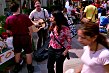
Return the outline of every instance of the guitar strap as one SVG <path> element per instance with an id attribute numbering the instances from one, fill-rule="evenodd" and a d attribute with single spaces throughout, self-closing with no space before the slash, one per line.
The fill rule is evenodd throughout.
<path id="1" fill-rule="evenodd" d="M 46 21 L 45 11 L 43 7 L 44 19 L 44 21 Z M 48 27 L 48 21 L 47 23 L 45 22 L 45 29 L 49 28 Z"/>
<path id="2" fill-rule="evenodd" d="M 46 20 L 45 13 L 45 11 L 43 7 L 44 19 L 45 20 Z"/>

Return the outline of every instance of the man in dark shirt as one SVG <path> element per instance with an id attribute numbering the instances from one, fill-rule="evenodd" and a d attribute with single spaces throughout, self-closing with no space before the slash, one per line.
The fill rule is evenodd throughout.
<path id="1" fill-rule="evenodd" d="M 29 18 L 27 18 L 29 17 L 23 14 L 20 14 L 20 8 L 18 4 L 16 3 L 12 5 L 11 8 L 10 8 L 13 13 L 13 15 L 8 17 L 7 16 L 5 27 L 7 33 L 10 33 L 11 32 L 13 36 L 13 43 L 15 56 L 15 60 L 16 64 L 15 63 L 14 73 L 18 73 L 19 72 L 21 67 L 20 66 L 20 62 L 19 64 L 20 60 L 20 57 L 22 50 L 23 49 L 26 55 L 26 59 L 27 65 L 28 73 L 33 73 L 34 67 L 32 65 L 32 54 L 31 54 L 33 50 L 32 49 L 32 44 L 31 37 L 32 29 L 31 27 L 33 24 Z"/>

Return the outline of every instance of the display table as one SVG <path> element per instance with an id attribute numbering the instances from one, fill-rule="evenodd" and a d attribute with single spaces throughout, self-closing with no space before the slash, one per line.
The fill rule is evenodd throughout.
<path id="1" fill-rule="evenodd" d="M 5 42 L 7 46 L 7 48 L 4 48 L 0 54 L 0 65 L 1 65 L 9 60 L 14 57 L 14 50 L 12 42 L 13 42 L 13 37 L 7 37 L 6 41 Z"/>
<path id="2" fill-rule="evenodd" d="M 0 54 L 0 65 L 4 64 L 6 62 L 12 58 L 14 57 L 14 50 L 12 49 L 6 49 L 8 50 L 4 50 L 6 51 Z"/>

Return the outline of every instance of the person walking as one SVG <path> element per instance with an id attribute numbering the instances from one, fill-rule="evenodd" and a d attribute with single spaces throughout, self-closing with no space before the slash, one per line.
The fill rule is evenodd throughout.
<path id="1" fill-rule="evenodd" d="M 69 17 L 71 17 L 72 11 L 74 8 L 73 9 L 73 4 L 71 3 L 69 3 L 69 5 L 67 9 L 67 13 Z"/>
<path id="2" fill-rule="evenodd" d="M 84 13 L 83 14 L 81 18 L 81 21 L 83 17 L 85 17 L 91 21 L 92 22 L 96 22 L 97 17 L 98 19 L 97 11 L 98 13 L 97 8 L 98 7 L 95 7 L 92 3 L 94 2 L 90 1 L 89 0 L 89 5 L 85 7 Z"/>
<path id="3" fill-rule="evenodd" d="M 32 65 L 32 51 L 33 53 L 32 46 L 31 37 L 32 29 L 31 27 L 33 24 L 29 18 L 27 18 L 29 17 L 23 14 L 20 14 L 20 9 L 19 4 L 15 3 L 10 7 L 12 8 L 10 8 L 13 13 L 13 15 L 8 17 L 7 17 L 5 26 L 3 27 L 5 28 L 7 33 L 12 33 L 13 38 L 13 42 L 15 57 L 15 67 L 13 71 L 15 72 L 13 73 L 18 73 L 21 69 L 20 62 L 22 50 L 23 49 L 26 55 L 26 59 L 27 65 L 28 73 L 33 73 L 34 69 L 34 67 Z"/>
<path id="4" fill-rule="evenodd" d="M 71 47 L 71 40 L 72 36 L 71 38 L 70 28 L 69 28 L 65 25 L 68 25 L 67 20 L 61 11 L 54 11 L 52 14 L 52 16 L 50 20 L 51 20 L 52 24 L 52 27 L 51 25 L 49 30 L 51 31 L 50 35 L 50 39 L 48 53 L 48 61 L 47 63 L 48 73 L 59 73 L 63 73 L 63 64 L 66 57 L 67 55 L 68 57 L 68 50 L 71 49 L 72 45 Z M 54 65 L 56 61 L 56 67 L 54 71 Z M 62 45 L 65 47 L 64 49 L 62 46 Z M 56 72 L 55 71 L 56 69 Z"/>
<path id="5" fill-rule="evenodd" d="M 99 33 L 99 25 L 98 25 L 94 23 L 89 23 L 85 24 L 81 25 L 81 26 L 78 30 L 78 40 L 82 45 L 83 43 L 84 48 L 83 46 L 84 51 L 82 57 L 81 55 L 81 60 L 83 63 L 80 67 L 75 70 L 75 73 L 109 73 L 109 46 L 106 38 L 103 34 Z"/>
<path id="6" fill-rule="evenodd" d="M 46 23 L 46 27 L 41 29 L 37 32 L 33 32 L 32 35 L 33 40 L 35 44 L 34 43 L 35 46 L 35 50 L 37 47 L 37 49 L 41 48 L 42 44 L 44 45 L 46 40 L 48 36 L 48 23 Z M 32 21 L 33 18 L 33 21 L 37 21 L 41 19 L 47 20 L 48 18 L 49 20 L 49 15 L 47 10 L 43 8 L 41 8 L 41 5 L 39 1 L 37 0 L 35 2 L 35 6 L 36 8 L 30 13 L 29 17 Z M 37 36 L 39 38 L 37 43 Z"/>

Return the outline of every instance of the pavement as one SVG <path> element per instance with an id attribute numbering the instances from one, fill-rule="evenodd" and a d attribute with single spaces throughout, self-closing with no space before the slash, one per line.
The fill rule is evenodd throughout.
<path id="1" fill-rule="evenodd" d="M 82 46 L 77 40 L 77 36 L 73 38 L 72 39 L 72 43 L 73 49 L 70 49 L 69 52 L 70 56 L 70 60 L 66 59 L 65 59 L 63 67 L 63 73 L 71 73 L 66 71 L 70 69 L 72 70 L 74 69 L 74 70 L 82 63 L 80 59 L 81 56 L 83 52 Z M 41 62 L 37 62 L 33 59 L 34 73 L 48 73 L 47 70 L 47 59 Z M 25 64 L 22 69 L 19 73 L 29 73 L 27 71 L 26 64 Z M 8 73 L 12 73 L 10 70 Z M 107 39 L 108 40 L 109 42 L 109 39 Z M 54 66 L 55 66 L 55 65 L 54 64 Z M 72 71 L 72 73 L 73 73 L 73 72 Z"/>
<path id="2" fill-rule="evenodd" d="M 73 49 L 71 49 L 69 50 L 70 60 L 66 59 L 65 59 L 63 67 L 63 73 L 67 72 L 66 71 L 70 69 L 74 69 L 78 66 L 80 66 L 78 65 L 82 63 L 81 62 L 80 58 L 83 52 L 82 46 L 77 40 L 77 36 L 72 38 L 72 43 Z M 33 59 L 34 73 L 48 73 L 47 70 L 47 59 L 41 62 L 37 62 Z M 24 64 L 22 70 L 18 73 L 29 73 L 27 71 L 26 64 Z M 10 70 L 6 73 L 13 73 L 12 70 Z M 69 73 L 69 72 L 68 71 L 68 73 Z"/>
<path id="3" fill-rule="evenodd" d="M 77 36 L 73 38 L 72 39 L 72 43 L 73 49 L 70 49 L 69 52 L 70 56 L 70 60 L 66 59 L 65 59 L 63 67 L 63 73 L 71 73 L 71 72 L 67 72 L 67 70 L 71 69 L 71 70 L 75 69 L 74 70 L 81 64 L 83 63 L 81 62 L 80 58 L 83 52 L 82 46 L 77 40 Z M 47 59 L 41 62 L 37 62 L 34 60 L 33 59 L 34 73 L 47 73 Z M 26 68 L 26 64 L 21 71 L 18 73 L 28 73 Z M 107 39 L 108 40 L 109 42 L 109 39 Z M 11 73 L 11 72 L 10 71 L 10 73 Z M 72 73 L 73 73 L 74 72 L 72 72 Z"/>
<path id="4" fill-rule="evenodd" d="M 64 62 L 63 71 L 64 73 L 69 69 L 75 69 L 80 63 L 81 65 L 81 61 L 80 58 L 83 52 L 82 47 L 81 43 L 80 45 L 76 38 L 75 36 L 72 40 L 72 43 L 73 49 L 70 49 L 69 52 L 70 56 L 70 60 L 66 59 Z M 47 73 L 47 59 L 41 62 L 37 62 L 33 59 L 34 73 Z M 21 71 L 18 73 L 29 73 L 27 71 L 26 64 L 25 64 Z M 11 73 L 11 72 L 10 71 L 10 73 Z"/>
<path id="5" fill-rule="evenodd" d="M 70 60 L 66 59 L 65 59 L 63 67 L 63 73 L 71 73 L 66 71 L 70 69 L 72 70 L 73 68 L 74 70 L 81 64 L 83 63 L 81 62 L 80 58 L 83 52 L 82 45 L 77 41 L 77 37 L 73 37 L 75 38 L 72 38 L 72 43 L 73 49 L 70 49 L 69 52 L 70 56 Z M 37 62 L 34 60 L 33 59 L 34 73 L 47 73 L 47 59 L 41 62 Z M 19 73 L 28 73 L 25 65 L 23 68 Z M 107 40 L 109 40 L 108 38 Z"/>
<path id="6" fill-rule="evenodd" d="M 72 38 L 72 43 L 73 49 L 71 49 L 69 50 L 70 60 L 66 59 L 65 59 L 63 67 L 63 73 L 67 73 L 65 72 L 70 69 L 74 69 L 79 66 L 80 63 L 81 65 L 81 61 L 80 58 L 83 52 L 82 45 L 77 41 L 77 37 L 73 37 L 75 38 Z M 36 62 L 33 57 L 33 63 L 32 63 L 34 67 L 34 73 L 48 73 L 47 70 L 47 59 L 41 62 Z M 28 73 L 27 70 L 26 65 L 24 62 L 22 69 L 19 73 Z M 13 73 L 12 70 L 13 68 L 10 69 L 6 71 L 8 72 L 4 72 L 7 73 Z M 66 72 L 69 73 L 71 72 Z M 55 66 L 55 65 L 54 64 L 54 66 Z M 0 73 L 1 73 L 1 72 L 0 71 Z"/>

